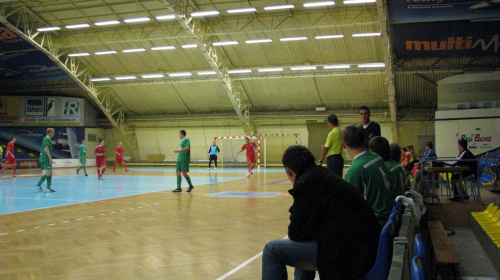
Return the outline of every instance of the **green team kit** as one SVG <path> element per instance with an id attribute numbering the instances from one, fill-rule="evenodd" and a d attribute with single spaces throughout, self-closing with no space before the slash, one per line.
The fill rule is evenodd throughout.
<path id="1" fill-rule="evenodd" d="M 48 147 L 49 149 L 50 154 L 52 155 L 52 141 L 50 137 L 49 136 L 45 136 L 42 142 L 40 157 L 39 159 L 41 167 L 41 170 L 52 170 L 52 165 L 50 160 L 48 156 L 45 148 Z"/>
<path id="2" fill-rule="evenodd" d="M 182 152 L 178 152 L 178 156 L 176 164 L 176 171 L 178 171 L 189 172 L 190 154 L 190 150 Z M 190 146 L 190 142 L 188 138 L 186 137 L 180 141 L 180 144 L 179 149 L 183 149 Z"/>

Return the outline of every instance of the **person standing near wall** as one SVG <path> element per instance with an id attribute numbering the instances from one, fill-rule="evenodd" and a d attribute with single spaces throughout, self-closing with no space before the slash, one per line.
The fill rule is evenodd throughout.
<path id="1" fill-rule="evenodd" d="M 15 148 L 14 143 L 15 143 L 17 139 L 14 135 L 13 137 L 12 135 L 11 140 L 7 145 L 6 152 L 6 163 L 4 168 L 0 170 L 0 174 L 3 174 L 4 171 L 11 167 L 13 168 L 13 176 L 16 177 L 17 159 L 16 161 L 15 152 Z"/>
<path id="2" fill-rule="evenodd" d="M 359 116 L 362 123 L 361 126 L 363 128 L 365 143 L 365 147 L 368 147 L 368 143 L 370 139 L 376 136 L 381 136 L 381 130 L 380 125 L 376 122 L 370 120 L 370 109 L 366 106 L 361 106 L 358 111 Z"/>
<path id="3" fill-rule="evenodd" d="M 329 133 L 326 140 L 325 145 L 322 146 L 322 153 L 319 161 L 319 165 L 321 166 L 326 156 L 327 162 L 327 168 L 331 170 L 341 178 L 343 174 L 344 162 L 342 155 L 343 150 L 341 143 L 342 142 L 341 131 L 338 125 L 338 118 L 333 114 L 328 116 L 327 121 L 328 126 L 332 129 Z"/>
<path id="4" fill-rule="evenodd" d="M 207 169 L 210 169 L 212 160 L 214 161 L 215 169 L 217 169 L 217 156 L 220 151 L 219 147 L 216 145 L 216 141 L 213 141 L 211 146 L 210 146 L 208 151 L 209 157 L 209 164 Z"/>
<path id="5" fill-rule="evenodd" d="M 181 183 L 182 179 L 181 174 L 186 180 L 189 186 L 186 192 L 191 192 L 194 187 L 189 176 L 188 176 L 187 172 L 189 172 L 190 154 L 190 140 L 186 136 L 186 130 L 180 130 L 179 134 L 180 142 L 179 149 L 175 150 L 174 149 L 174 153 L 178 153 L 178 156 L 176 166 L 177 188 L 171 192 L 182 192 Z"/>
<path id="6" fill-rule="evenodd" d="M 106 168 L 105 145 L 104 140 L 105 139 L 99 139 L 99 145 L 95 148 L 96 164 L 98 176 L 98 180 L 103 180 L 103 175 L 106 169 Z"/>
<path id="7" fill-rule="evenodd" d="M 76 174 L 78 175 L 80 170 L 83 169 L 84 171 L 85 176 L 89 176 L 88 175 L 86 171 L 86 140 L 84 139 L 78 149 L 78 155 L 81 166 L 77 169 L 76 170 Z"/>
<path id="8" fill-rule="evenodd" d="M 124 151 L 122 142 L 119 142 L 119 145 L 116 147 L 115 152 L 115 162 L 113 168 L 113 172 L 116 172 L 116 167 L 118 163 L 121 163 L 127 173 L 128 171 L 128 170 L 125 163 L 123 155 Z"/>
<path id="9" fill-rule="evenodd" d="M 49 127 L 46 131 L 47 135 L 42 142 L 40 155 L 40 159 L 39 159 L 42 172 L 42 177 L 37 184 L 35 184 L 39 191 L 43 192 L 41 186 L 44 181 L 47 180 L 47 185 L 46 192 L 56 192 L 51 188 L 52 180 L 52 167 L 53 163 L 52 150 L 52 139 L 51 139 L 54 135 L 54 129 Z"/>

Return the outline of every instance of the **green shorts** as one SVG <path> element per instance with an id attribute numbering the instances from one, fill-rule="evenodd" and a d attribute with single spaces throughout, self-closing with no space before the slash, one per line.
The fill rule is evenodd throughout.
<path id="1" fill-rule="evenodd" d="M 176 171 L 189 172 L 189 162 L 185 161 L 177 161 L 176 166 Z"/>
<path id="2" fill-rule="evenodd" d="M 41 170 L 52 170 L 52 164 L 48 161 L 42 161 L 44 162 L 40 162 Z"/>
<path id="3" fill-rule="evenodd" d="M 80 162 L 81 164 L 85 164 L 86 162 L 86 158 L 80 158 Z"/>

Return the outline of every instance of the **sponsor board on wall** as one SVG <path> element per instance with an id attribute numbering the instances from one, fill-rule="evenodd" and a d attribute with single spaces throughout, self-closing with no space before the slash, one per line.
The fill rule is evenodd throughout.
<path id="1" fill-rule="evenodd" d="M 54 159 L 53 169 L 54 168 L 63 168 L 74 167 L 78 167 L 81 165 L 79 159 Z M 95 166 L 95 159 L 91 159 L 87 158 L 86 161 L 86 166 Z"/>
<path id="2" fill-rule="evenodd" d="M 500 21 L 477 22 L 459 21 L 450 21 L 448 22 L 432 22 L 408 24 L 401 24 L 391 25 L 393 37 L 394 51 L 398 58 L 419 58 L 442 57 L 475 56 L 492 55 L 496 55 L 500 54 Z"/>
<path id="3" fill-rule="evenodd" d="M 0 97 L 0 123 L 3 124 L 17 124 L 19 121 L 19 98 L 17 97 Z"/>
<path id="4" fill-rule="evenodd" d="M 19 125 L 36 126 L 78 126 L 82 125 L 83 117 L 84 99 L 78 98 L 68 98 L 58 97 L 54 98 L 42 97 L 25 97 L 24 102 L 20 111 L 24 113 L 19 118 Z"/>
<path id="5" fill-rule="evenodd" d="M 480 149 L 490 149 L 494 148 L 493 134 L 488 132 L 476 132 L 472 133 L 461 133 L 460 135 L 460 139 L 462 139 L 467 140 L 468 144 L 468 148 L 471 150 Z"/>

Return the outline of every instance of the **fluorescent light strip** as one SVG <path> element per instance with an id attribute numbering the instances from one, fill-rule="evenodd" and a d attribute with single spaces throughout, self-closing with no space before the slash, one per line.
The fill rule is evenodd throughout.
<path id="1" fill-rule="evenodd" d="M 167 74 L 171 77 L 177 77 L 188 76 L 192 76 L 192 73 L 190 72 L 182 72 L 180 73 L 175 73 Z"/>
<path id="2" fill-rule="evenodd" d="M 201 71 L 196 73 L 199 75 L 215 75 L 216 73 L 216 71 Z"/>
<path id="3" fill-rule="evenodd" d="M 315 39 L 329 39 L 338 38 L 342 38 L 345 36 L 340 34 L 338 35 L 321 35 L 315 36 Z"/>
<path id="4" fill-rule="evenodd" d="M 222 41 L 220 42 L 213 42 L 212 45 L 215 46 L 233 45 L 236 45 L 240 43 L 237 41 Z"/>
<path id="5" fill-rule="evenodd" d="M 282 5 L 272 6 L 268 6 L 264 7 L 264 10 L 273 10 L 286 9 L 290 9 L 294 8 L 294 5 L 293 4 L 290 4 L 286 5 Z"/>
<path id="6" fill-rule="evenodd" d="M 240 13 L 253 12 L 257 11 L 257 9 L 253 7 L 251 7 L 249 8 L 232 9 L 227 10 L 227 13 Z"/>
<path id="7" fill-rule="evenodd" d="M 333 1 L 326 1 L 322 2 L 312 2 L 304 3 L 303 6 L 306 7 L 317 7 L 328 6 L 335 5 L 335 2 Z"/>
<path id="8" fill-rule="evenodd" d="M 377 1 L 375 0 L 346 0 L 342 2 L 345 4 L 355 4 L 370 3 L 374 3 Z"/>
<path id="9" fill-rule="evenodd" d="M 305 37 L 289 37 L 285 38 L 280 38 L 280 41 L 291 41 L 302 40 L 306 40 L 309 38 Z"/>
<path id="10" fill-rule="evenodd" d="M 352 34 L 352 37 L 361 37 L 376 36 L 381 36 L 381 33 L 379 32 L 373 32 L 371 33 L 362 33 Z"/>
<path id="11" fill-rule="evenodd" d="M 290 69 L 294 71 L 307 70 L 315 70 L 318 68 L 315 66 L 297 66 L 293 67 L 290 67 Z"/>
<path id="12" fill-rule="evenodd" d="M 113 25 L 118 24 L 121 22 L 117 20 L 111 20 L 109 21 L 96 22 L 94 23 L 96 26 L 100 26 Z"/>
<path id="13" fill-rule="evenodd" d="M 340 64 L 338 65 L 326 65 L 322 67 L 325 69 L 344 69 L 349 68 L 352 66 L 348 64 Z"/>
<path id="14" fill-rule="evenodd" d="M 148 74 L 140 76 L 145 79 L 156 78 L 164 78 L 164 75 L 162 74 Z"/>
<path id="15" fill-rule="evenodd" d="M 83 24 L 78 24 L 68 25 L 64 26 L 68 29 L 70 29 L 85 28 L 90 27 L 90 25 L 86 23 L 81 23 Z"/>
<path id="16" fill-rule="evenodd" d="M 271 39 L 258 39 L 254 40 L 247 40 L 244 42 L 248 44 L 261 43 L 268 43 L 274 41 Z"/>
<path id="17" fill-rule="evenodd" d="M 62 28 L 55 26 L 51 27 L 47 27 L 37 28 L 37 31 L 41 32 L 50 31 L 60 30 Z"/>
<path id="18" fill-rule="evenodd" d="M 228 70 L 227 73 L 232 74 L 248 73 L 250 73 L 253 71 L 250 69 L 238 69 L 234 70 Z"/>
<path id="19" fill-rule="evenodd" d="M 115 54 L 118 52 L 116 51 L 113 50 L 109 51 L 103 51 L 93 53 L 96 55 L 102 55 L 111 54 Z"/>
<path id="20" fill-rule="evenodd" d="M 100 78 L 92 78 L 89 80 L 93 82 L 102 81 L 108 81 L 112 80 L 108 77 L 104 77 Z"/>
<path id="21" fill-rule="evenodd" d="M 138 77 L 134 76 L 116 76 L 115 79 L 118 80 L 124 80 L 135 79 Z"/>
<path id="22" fill-rule="evenodd" d="M 161 46 L 157 47 L 152 47 L 151 50 L 171 50 L 177 48 L 174 46 Z"/>
<path id="23" fill-rule="evenodd" d="M 279 72 L 284 70 L 283 68 L 279 67 L 275 68 L 263 68 L 257 70 L 260 72 Z"/>
<path id="24" fill-rule="evenodd" d="M 186 49 L 187 48 L 196 48 L 197 46 L 197 44 L 185 44 L 187 45 L 182 45 L 181 47 Z"/>
<path id="25" fill-rule="evenodd" d="M 77 57 L 84 56 L 88 56 L 91 54 L 84 52 L 86 53 L 73 53 L 67 55 L 70 57 Z"/>
<path id="26" fill-rule="evenodd" d="M 127 23 L 144 22 L 152 20 L 148 17 L 140 17 L 138 18 L 134 18 L 124 19 L 124 22 Z"/>
<path id="27" fill-rule="evenodd" d="M 176 17 L 176 15 L 175 14 L 172 14 L 168 15 L 162 15 L 156 16 L 156 19 L 159 20 L 164 20 L 175 19 Z"/>
<path id="28" fill-rule="evenodd" d="M 213 11 L 205 11 L 193 12 L 191 13 L 191 17 L 200 17 L 207 16 L 218 15 L 219 13 L 219 11 L 215 10 Z"/>
<path id="29" fill-rule="evenodd" d="M 121 51 L 124 53 L 138 52 L 142 52 L 147 50 L 144 48 L 138 48 L 136 49 L 126 49 Z"/>
<path id="30" fill-rule="evenodd" d="M 370 68 L 385 67 L 385 63 L 366 63 L 364 64 L 358 64 L 358 67 L 361 68 Z"/>

